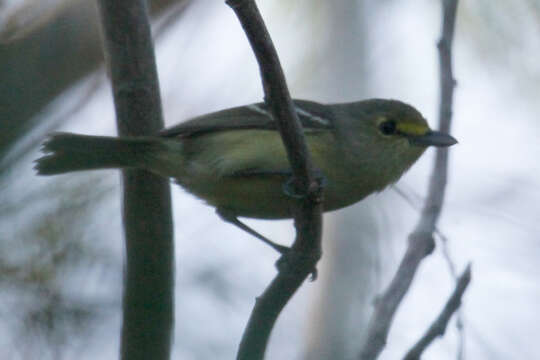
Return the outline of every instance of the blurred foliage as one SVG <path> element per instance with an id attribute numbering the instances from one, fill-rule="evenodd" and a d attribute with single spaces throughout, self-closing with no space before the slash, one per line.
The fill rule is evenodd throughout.
<path id="1" fill-rule="evenodd" d="M 91 295 L 86 288 L 92 278 L 91 274 L 113 268 L 116 273 L 120 267 L 118 262 L 106 248 L 100 247 L 97 236 L 87 231 L 96 209 L 112 191 L 100 179 L 92 176 L 75 186 L 59 182 L 52 187 L 14 197 L 0 205 L 0 225 L 3 230 L 0 236 L 0 285 L 2 289 L 0 317 L 4 320 L 4 331 L 10 334 L 11 348 L 18 352 L 14 357 L 31 358 L 49 353 L 51 359 L 60 359 L 61 350 L 89 331 L 96 322 L 118 306 L 113 300 L 120 295 L 111 293 L 110 298 Z M 30 214 L 26 206 L 31 201 L 36 207 L 41 202 L 48 202 L 37 214 Z M 25 227 L 9 227 L 22 222 L 26 223 Z M 56 205 L 50 204 L 50 199 L 60 199 Z"/>
<path id="2" fill-rule="evenodd" d="M 471 51 L 483 65 L 499 75 L 503 75 L 516 89 L 523 96 L 531 96 L 535 98 L 540 78 L 540 69 L 537 56 L 532 56 L 524 54 L 540 54 L 540 0 L 530 0 L 514 2 L 480 0 L 478 1 L 462 1 L 459 6 L 458 21 L 458 31 L 461 36 L 459 40 L 468 45 Z"/>
<path id="3" fill-rule="evenodd" d="M 37 114 L 60 94 L 101 66 L 103 60 L 97 12 L 95 1 L 77 0 L 55 0 L 43 1 L 25 0 L 12 7 L 0 3 L 0 8 L 5 14 L 0 19 L 0 91 L 0 161 L 10 146 L 36 126 Z M 157 18 L 180 5 L 189 3 L 189 0 L 152 0 L 150 3 L 152 15 Z"/>

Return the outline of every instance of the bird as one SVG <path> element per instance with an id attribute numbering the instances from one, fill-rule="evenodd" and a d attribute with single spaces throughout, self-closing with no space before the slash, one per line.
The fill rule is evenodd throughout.
<path id="1" fill-rule="evenodd" d="M 238 217 L 265 219 L 283 219 L 292 217 L 293 198 L 283 187 L 293 174 L 275 121 L 267 104 L 262 102 L 223 110 L 199 116 L 147 136 L 125 136 L 115 137 L 82 135 L 70 133 L 53 133 L 44 142 L 42 148 L 44 155 L 36 160 L 35 169 L 39 175 L 54 175 L 75 171 L 116 168 L 122 169 L 133 168 L 146 170 L 164 177 L 171 178 L 185 190 L 214 207 L 221 218 L 252 234 L 281 252 L 285 251 L 284 247 L 271 241 L 240 221 Z M 324 194 L 321 207 L 325 212 L 343 208 L 355 203 L 397 181 L 419 158 L 429 146 L 446 147 L 456 144 L 457 140 L 451 135 L 432 130 L 421 113 L 412 106 L 398 100 L 382 99 L 367 99 L 353 102 L 326 104 L 305 100 L 293 100 L 294 107 L 302 126 L 306 142 L 318 174 L 324 181 Z"/>

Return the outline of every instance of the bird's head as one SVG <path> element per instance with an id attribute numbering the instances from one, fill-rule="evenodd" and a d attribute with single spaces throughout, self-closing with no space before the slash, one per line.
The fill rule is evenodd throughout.
<path id="1" fill-rule="evenodd" d="M 387 184 L 395 181 L 414 163 L 429 146 L 446 147 L 456 144 L 457 140 L 451 136 L 437 131 L 431 130 L 425 118 L 414 107 L 396 100 L 372 99 L 358 102 L 336 105 L 337 119 L 343 119 L 338 126 L 341 137 L 345 139 L 348 149 L 353 149 L 350 160 L 356 162 L 363 171 L 367 168 L 369 173 L 378 175 L 381 181 Z"/>

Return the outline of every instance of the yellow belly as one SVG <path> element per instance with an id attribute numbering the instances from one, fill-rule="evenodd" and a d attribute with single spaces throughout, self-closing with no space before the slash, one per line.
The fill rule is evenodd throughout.
<path id="1" fill-rule="evenodd" d="M 290 218 L 291 214 L 292 199 L 283 192 L 283 184 L 289 179 L 288 175 L 283 175 L 290 168 L 281 139 L 276 131 L 255 130 L 232 132 L 221 132 L 182 141 L 183 150 L 174 158 L 167 152 L 148 162 L 150 170 L 162 175 L 175 178 L 182 187 L 213 206 L 232 210 L 237 216 L 268 219 Z M 368 176 L 363 176 L 359 179 L 351 176 L 351 166 L 340 152 L 332 132 L 323 133 L 307 133 L 306 138 L 314 163 L 325 177 L 326 183 L 323 199 L 323 209 L 328 211 L 344 207 L 356 202 L 375 190 Z"/>

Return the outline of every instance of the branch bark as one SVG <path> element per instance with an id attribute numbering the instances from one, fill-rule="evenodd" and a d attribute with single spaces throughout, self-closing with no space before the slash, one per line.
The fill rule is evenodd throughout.
<path id="1" fill-rule="evenodd" d="M 169 359 L 173 318 L 173 302 L 174 254 L 170 191 L 168 180 L 142 170 L 123 170 L 123 217 L 125 232 L 126 257 L 121 353 L 122 359 Z M 99 0 L 106 54 L 113 91 L 119 136 L 140 136 L 154 133 L 163 127 L 163 121 L 158 81 L 146 0 Z"/>
<path id="2" fill-rule="evenodd" d="M 459 308 L 461 306 L 462 298 L 471 280 L 471 268 L 469 264 L 461 276 L 457 280 L 455 288 L 452 294 L 439 315 L 419 341 L 411 348 L 404 358 L 404 360 L 419 360 L 422 354 L 433 341 L 436 338 L 444 335 L 448 324 L 452 316 Z"/>
<path id="3" fill-rule="evenodd" d="M 292 247 L 292 252 L 283 259 L 277 275 L 261 296 L 257 300 L 240 343 L 237 359 L 246 360 L 263 359 L 271 331 L 277 318 L 284 307 L 309 274 L 314 272 L 316 264 L 321 256 L 322 209 L 321 204 L 322 191 L 319 182 L 316 178 L 313 164 L 303 136 L 303 132 L 291 99 L 276 51 L 254 0 L 227 0 L 226 2 L 236 14 L 247 36 L 258 62 L 260 70 L 266 102 L 270 107 L 285 146 L 293 174 L 291 182 L 295 192 L 300 195 L 294 210 L 294 216 L 297 235 Z"/>
<path id="4" fill-rule="evenodd" d="M 418 223 L 409 237 L 408 247 L 395 275 L 387 289 L 378 300 L 368 328 L 366 340 L 358 358 L 362 360 L 372 360 L 378 357 L 386 344 L 388 333 L 398 306 L 409 289 L 421 261 L 432 252 L 435 246 L 433 235 L 436 229 L 436 224 L 441 213 L 447 180 L 448 148 L 437 148 L 434 169 L 430 181 L 428 195 Z M 444 132 L 449 132 L 452 118 L 453 91 L 455 86 L 455 82 L 452 71 L 451 51 L 457 6 L 457 0 L 442 0 L 442 15 L 443 21 L 441 38 L 438 44 L 440 67 L 440 90 L 439 129 Z"/>

